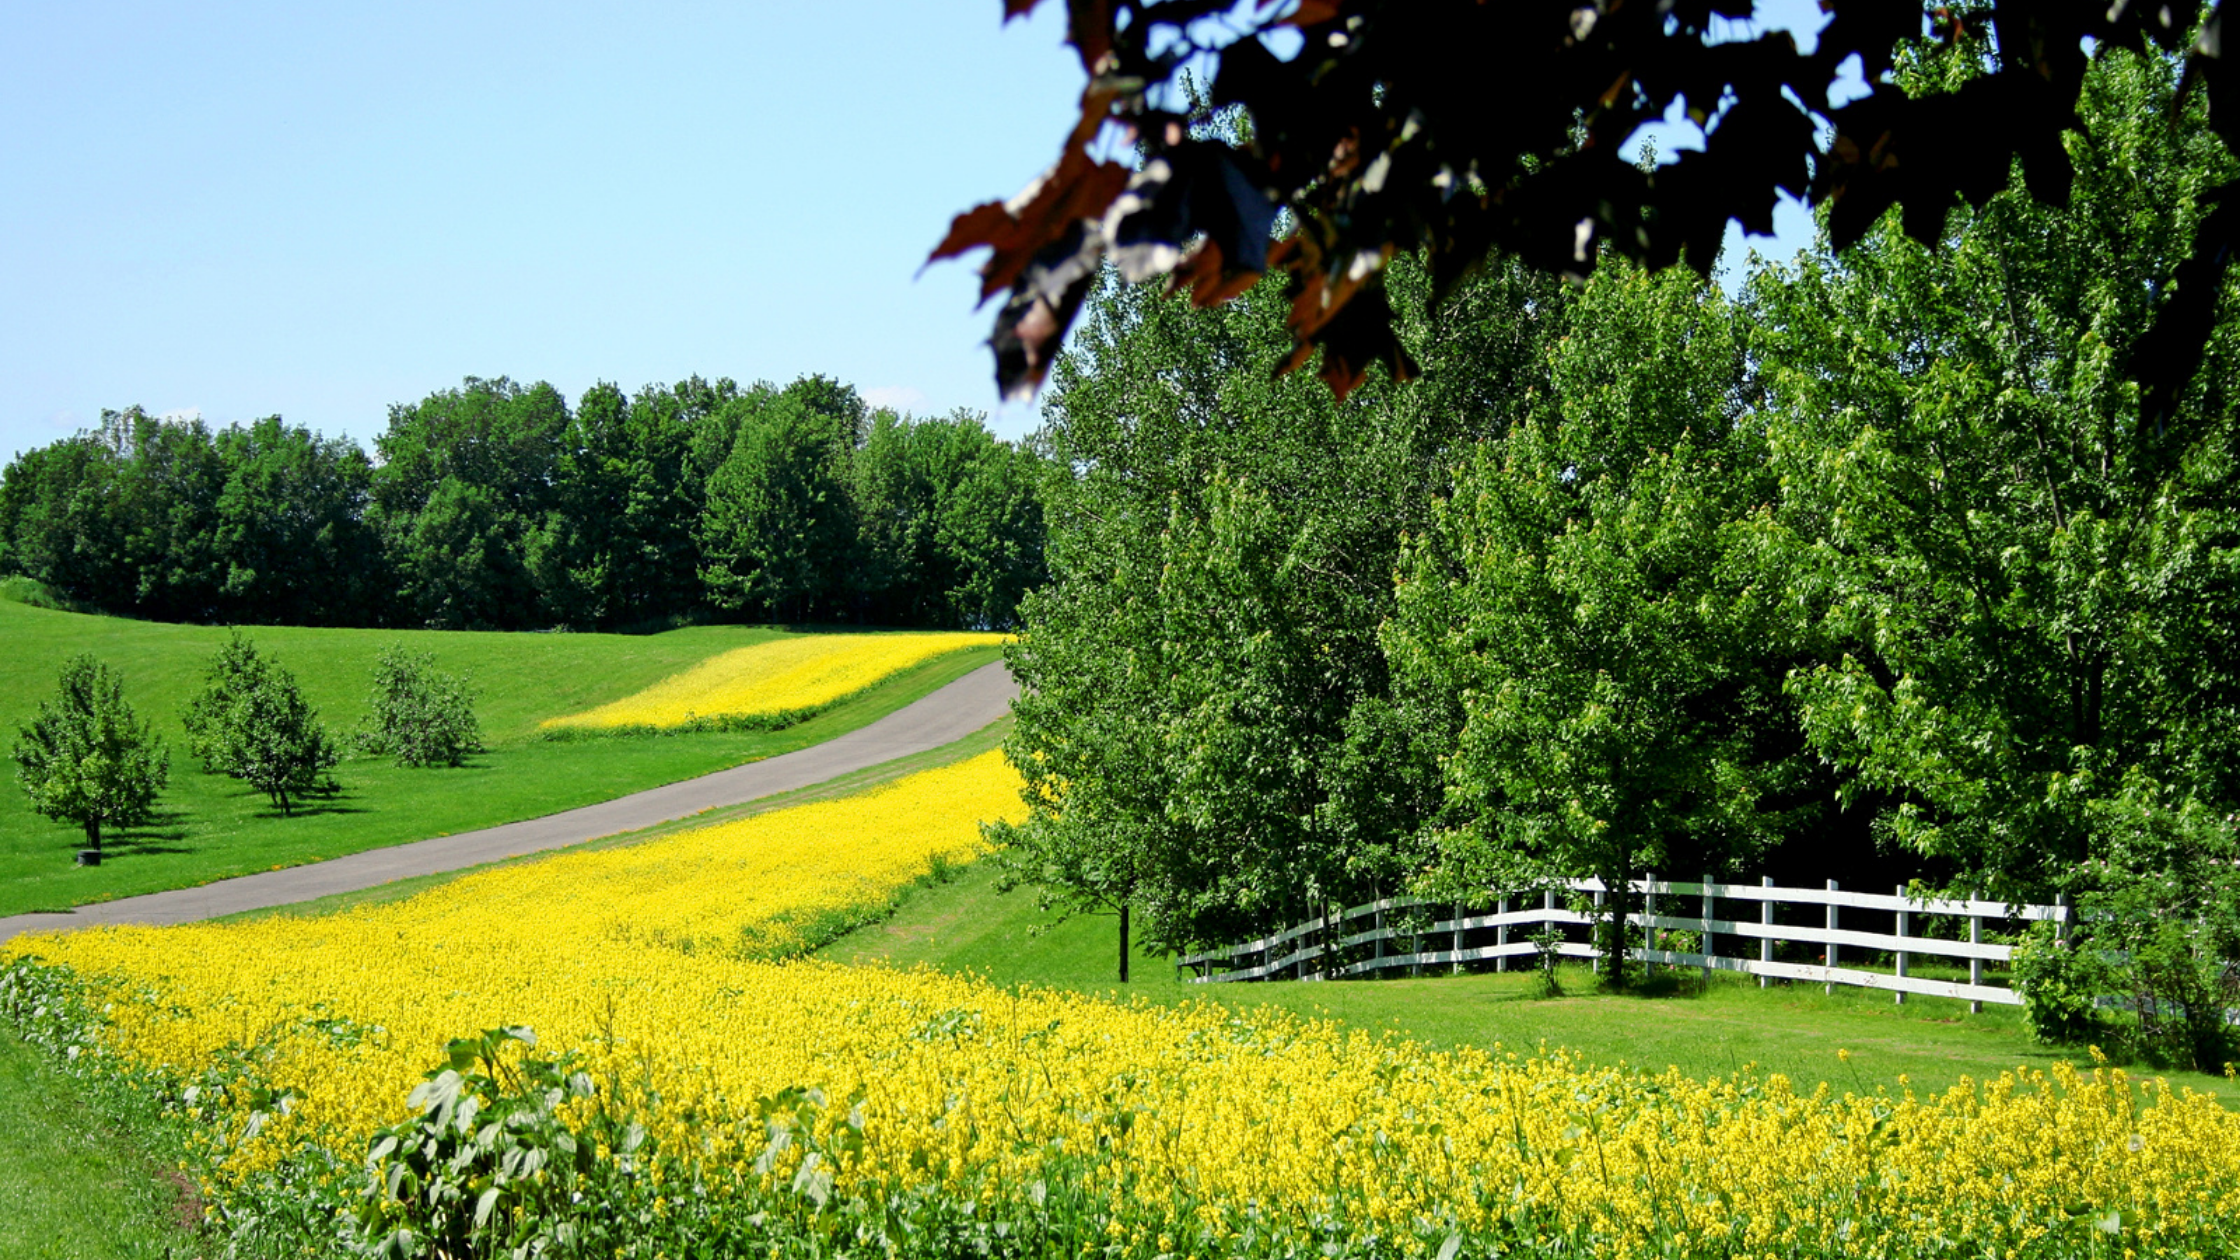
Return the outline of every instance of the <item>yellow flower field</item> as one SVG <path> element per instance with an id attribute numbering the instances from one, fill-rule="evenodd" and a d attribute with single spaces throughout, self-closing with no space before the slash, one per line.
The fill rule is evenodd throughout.
<path id="1" fill-rule="evenodd" d="M 93 931 L 18 940 L 4 950 L 72 967 L 109 1009 L 94 1055 L 186 1082 L 214 1063 L 250 1060 L 269 1087 L 295 1091 L 287 1115 L 251 1124 L 246 1094 L 188 1098 L 205 1143 L 198 1165 L 215 1204 L 234 1203 L 305 1149 L 334 1152 L 333 1178 L 355 1183 L 368 1134 L 411 1114 L 404 1100 L 452 1038 L 507 1025 L 532 1026 L 542 1053 L 569 1050 L 643 1117 L 670 1171 L 651 1173 L 657 1211 L 690 1181 L 696 1195 L 780 1195 L 805 1183 L 804 1145 L 779 1151 L 754 1103 L 800 1085 L 855 1099 L 862 1146 L 840 1170 L 835 1195 L 946 1188 L 989 1213 L 1071 1195 L 1116 1254 L 1300 1254 L 1325 1243 L 1366 1254 L 1427 1254 L 1450 1237 L 1534 1254 L 1576 1248 L 1605 1255 L 2227 1255 L 2229 1222 L 2240 1218 L 2240 1116 L 2118 1071 L 2017 1073 L 1930 1097 L 1796 1093 L 1781 1076 L 1703 1081 L 1588 1067 L 1568 1058 L 1426 1051 L 1403 1040 L 1203 1004 L 1169 1007 L 997 988 L 964 976 L 766 960 L 802 940 L 803 925 L 877 904 L 934 858 L 971 855 L 982 819 L 1016 815 L 1018 777 L 993 753 L 872 792 L 611 850 L 570 854 L 461 879 L 408 900 L 315 919 Z M 827 1131 L 846 1123 L 842 1103 L 817 1122 Z"/>
<path id="2" fill-rule="evenodd" d="M 743 719 L 779 718 L 809 714 L 866 689 L 898 672 L 954 651 L 1003 643 L 1007 635 L 973 632 L 900 632 L 896 633 L 807 635 L 761 643 L 721 653 L 631 696 L 579 713 L 546 720 L 540 725 L 549 729 L 677 728 Z"/>

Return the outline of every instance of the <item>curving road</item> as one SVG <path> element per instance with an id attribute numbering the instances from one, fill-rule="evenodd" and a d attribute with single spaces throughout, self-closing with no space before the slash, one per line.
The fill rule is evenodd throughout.
<path id="1" fill-rule="evenodd" d="M 445 872 L 579 843 L 809 786 L 962 739 L 1004 715 L 1019 689 L 1003 664 L 995 662 L 865 727 L 812 747 L 562 813 L 203 885 L 86 905 L 65 913 L 32 913 L 0 918 L 0 943 L 20 933 L 111 924 L 176 924 L 353 891 L 413 876 Z"/>

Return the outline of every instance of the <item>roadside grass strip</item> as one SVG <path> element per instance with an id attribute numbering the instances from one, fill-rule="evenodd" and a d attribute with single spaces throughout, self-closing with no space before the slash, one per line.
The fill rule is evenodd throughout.
<path id="1" fill-rule="evenodd" d="M 1431 1051 L 1400 1037 L 1210 1004 L 1121 1003 L 931 971 L 843 966 L 791 957 L 884 909 L 907 882 L 980 850 L 980 820 L 1017 815 L 1018 776 L 994 752 L 871 791 L 629 846 L 495 869 L 395 902 L 319 917 L 25 937 L 7 946 L 0 1009 L 74 1072 L 134 1082 L 169 1111 L 219 1226 L 266 1249 L 396 1255 L 1361 1255 L 2034 1257 L 2232 1255 L 2240 1202 L 2240 1119 L 2207 1096 L 2109 1069 L 2012 1072 L 1938 1093 L 1797 1091 L 1779 1074 L 1694 1079 L 1500 1051 Z"/>
<path id="2" fill-rule="evenodd" d="M 540 728 L 548 734 L 715 729 L 771 729 L 807 718 L 900 672 L 951 652 L 1003 644 L 1008 635 L 972 632 L 808 635 L 747 646 L 719 654 L 634 694 L 586 711 L 544 720 Z"/>

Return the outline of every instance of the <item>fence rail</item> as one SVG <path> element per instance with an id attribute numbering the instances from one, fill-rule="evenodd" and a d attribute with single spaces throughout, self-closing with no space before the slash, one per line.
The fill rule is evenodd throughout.
<path id="1" fill-rule="evenodd" d="M 1986 983 L 1984 965 L 2011 962 L 2012 945 L 1982 940 L 1984 923 L 2052 921 L 2064 936 L 2074 914 L 2068 905 L 2012 904 L 1975 898 L 1932 898 L 1842 890 L 1833 880 L 1823 888 L 1776 887 L 1768 878 L 1756 884 L 1661 880 L 1654 876 L 1629 882 L 1640 909 L 1626 916 L 1645 944 L 1627 951 L 1637 961 L 1755 975 L 1762 984 L 1778 979 L 1893 991 L 1899 1003 L 1912 993 L 1968 1000 L 1976 1011 L 1985 1003 L 2017 1006 L 2021 998 L 2008 986 Z M 1551 889 L 1531 905 L 1518 898 L 1498 899 L 1489 907 L 1413 898 L 1388 898 L 1325 914 L 1263 938 L 1179 958 L 1176 974 L 1191 968 L 1201 984 L 1276 979 L 1345 979 L 1402 968 L 1419 975 L 1426 967 L 1461 971 L 1467 964 L 1487 962 L 1506 970 L 1510 959 L 1534 957 L 1540 946 L 1514 931 L 1521 928 L 1545 933 L 1590 924 L 1595 918 L 1560 904 Z M 1967 981 L 1914 976 L 1911 965 L 1922 956 L 1966 963 Z M 1847 949 L 1894 955 L 1894 974 L 1842 965 L 1841 951 Z M 1844 909 L 1894 916 L 1892 933 L 1843 927 L 1839 920 Z M 1775 945 L 1781 941 L 1821 947 L 1821 962 L 1776 961 Z M 1777 906 L 1818 907 L 1825 922 L 1817 926 L 1776 921 Z M 1925 934 L 1920 919 L 1964 920 L 1965 938 Z M 1563 939 L 1552 946 L 1557 956 L 1598 960 L 1600 952 L 1587 943 Z M 1568 880 L 1565 886 L 1600 905 L 1609 888 L 1597 879 Z M 1720 901 L 1757 903 L 1756 918 L 1718 914 Z M 1718 952 L 1722 939 L 1757 943 L 1755 958 Z M 1670 932 L 1697 933 L 1693 949 L 1664 948 Z"/>

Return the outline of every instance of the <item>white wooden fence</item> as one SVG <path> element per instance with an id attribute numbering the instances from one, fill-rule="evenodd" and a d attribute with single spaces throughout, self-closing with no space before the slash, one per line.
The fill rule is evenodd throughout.
<path id="1" fill-rule="evenodd" d="M 1628 951 L 1638 961 L 1754 974 L 1762 987 L 1773 978 L 1890 990 L 1901 1004 L 1909 992 L 1966 1000 L 1979 1012 L 1983 1003 L 2020 1005 L 2013 988 L 1985 982 L 1984 964 L 2010 962 L 2013 946 L 1982 940 L 1984 924 L 2051 920 L 2065 936 L 2073 913 L 2066 904 L 2037 905 L 1845 891 L 1832 879 L 1824 889 L 1775 887 L 1768 878 L 1757 884 L 1664 881 L 1653 876 L 1630 882 L 1642 909 L 1628 916 L 1646 944 Z M 1592 916 L 1570 910 L 1551 889 L 1536 899 L 1501 899 L 1488 909 L 1412 898 L 1392 898 L 1334 911 L 1267 937 L 1177 959 L 1177 974 L 1192 968 L 1197 982 L 1349 978 L 1398 969 L 1448 968 L 1459 973 L 1467 963 L 1487 961 L 1506 971 L 1510 960 L 1537 954 L 1529 935 L 1592 922 Z M 1966 982 L 1911 975 L 1914 960 L 1925 956 L 1966 962 Z M 1895 916 L 1894 933 L 1846 929 L 1840 915 L 1846 908 Z M 1892 973 L 1840 965 L 1845 949 L 1894 955 Z M 1824 909 L 1824 926 L 1776 922 L 1776 908 L 1787 904 Z M 1784 941 L 1820 946 L 1823 962 L 1775 961 L 1775 944 Z M 1566 940 L 1554 947 L 1564 957 L 1599 959 L 1599 952 L 1588 943 Z M 1599 905 L 1608 890 L 1600 880 L 1566 881 Z M 1965 925 L 1952 939 L 1925 934 L 1939 917 Z M 1664 949 L 1669 932 L 1697 933 L 1696 949 Z M 1720 917 L 1721 901 L 1754 903 L 1757 914 Z M 1726 941 L 1742 952 L 1720 953 Z"/>

